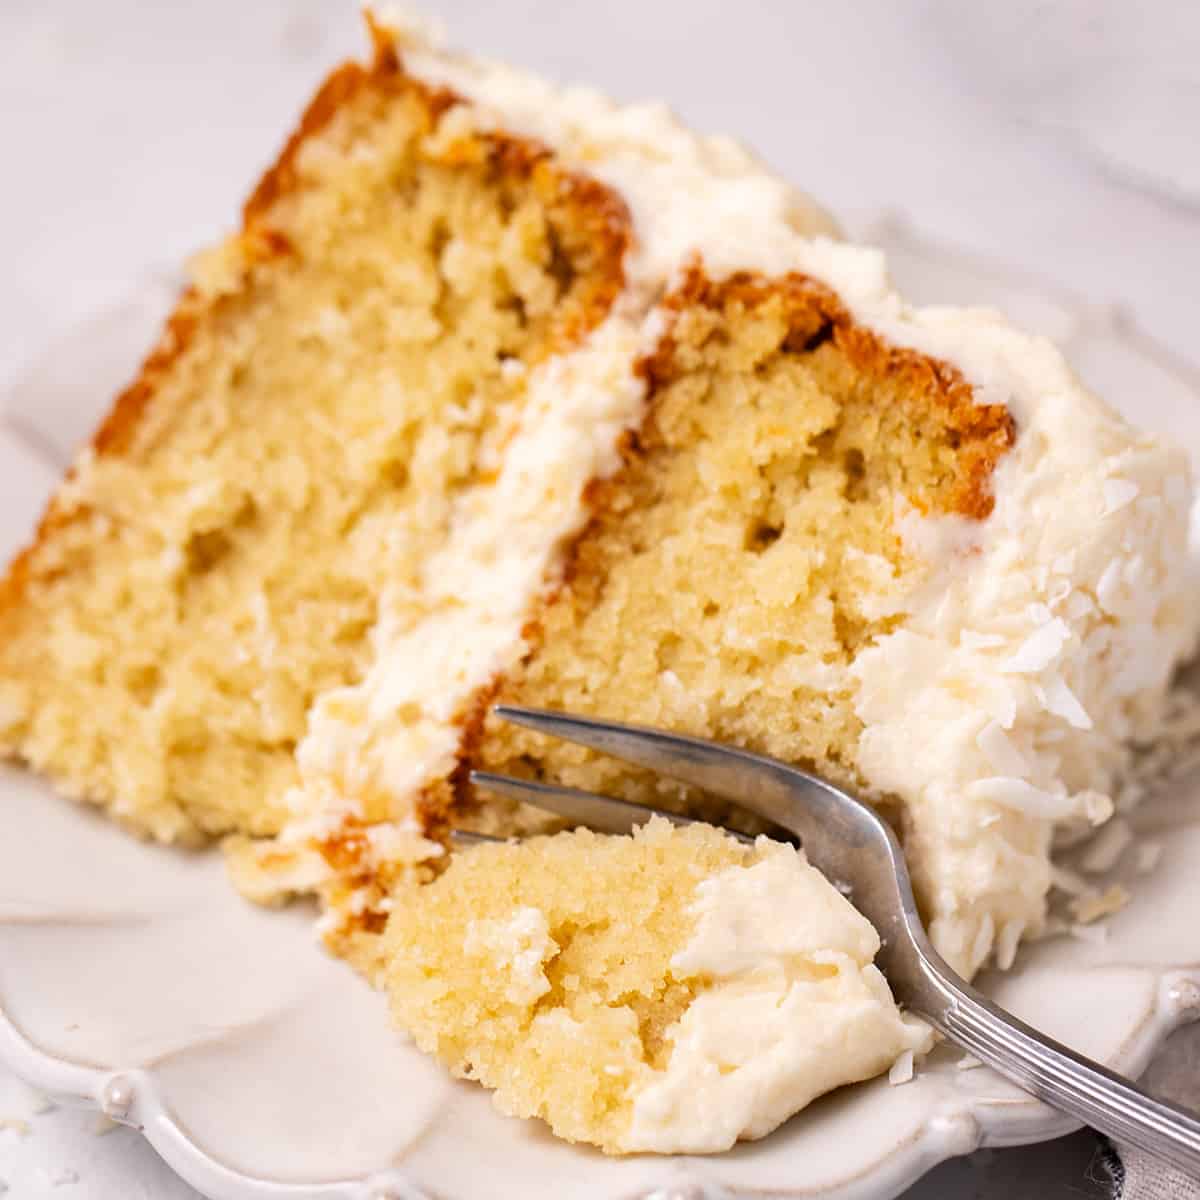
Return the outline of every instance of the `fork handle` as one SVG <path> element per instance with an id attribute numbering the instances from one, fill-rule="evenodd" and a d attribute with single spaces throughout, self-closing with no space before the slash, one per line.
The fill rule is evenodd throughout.
<path id="1" fill-rule="evenodd" d="M 1200 1121 L 1196 1115 L 1172 1103 L 1156 1099 L 1144 1089 L 1043 1034 L 996 1006 L 950 971 L 927 959 L 924 965 L 934 990 L 941 995 L 942 1004 L 926 1006 L 939 1011 L 924 1013 L 947 1037 L 1036 1097 L 1118 1141 L 1128 1143 L 1162 1159 L 1195 1178 L 1200 1178 Z"/>

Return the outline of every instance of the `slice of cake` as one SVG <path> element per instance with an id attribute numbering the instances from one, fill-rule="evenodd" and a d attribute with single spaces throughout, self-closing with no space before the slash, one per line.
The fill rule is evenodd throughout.
<path id="1" fill-rule="evenodd" d="M 821 1093 L 869 1077 L 930 1046 L 929 1027 L 899 1013 L 881 973 L 871 964 L 880 940 L 868 922 L 794 848 L 761 838 L 751 847 L 702 824 L 677 829 L 658 817 L 627 838 L 582 831 L 463 851 L 435 883 L 401 889 L 385 938 L 386 982 L 394 1013 L 423 1049 L 438 1055 L 455 1073 L 494 1088 L 498 1107 L 514 1115 L 544 1118 L 561 1138 L 598 1144 L 608 1152 L 711 1153 L 768 1133 Z"/>
<path id="2" fill-rule="evenodd" d="M 739 744 L 817 769 L 881 805 L 900 829 L 935 944 L 964 974 L 1011 954 L 1044 920 L 1052 835 L 1061 825 L 1102 821 L 1135 742 L 1153 737 L 1174 666 L 1191 649 L 1197 624 L 1183 569 L 1191 488 L 1184 454 L 1132 430 L 1080 386 L 1055 349 L 987 312 L 912 308 L 892 291 L 880 253 L 838 242 L 822 213 L 732 144 L 691 135 L 656 106 L 625 107 L 459 56 L 374 23 L 374 61 L 336 71 L 247 205 L 242 231 L 202 259 L 161 342 L 52 501 L 36 538 L 0 586 L 0 747 L 142 832 L 167 840 L 225 837 L 239 885 L 260 899 L 310 889 L 321 895 L 328 943 L 370 972 L 386 971 L 412 887 L 445 869 L 444 834 L 454 822 L 499 834 L 546 830 L 545 817 L 471 793 L 473 764 L 723 816 L 713 802 L 631 768 L 486 719 L 494 698 L 648 723 Z"/>

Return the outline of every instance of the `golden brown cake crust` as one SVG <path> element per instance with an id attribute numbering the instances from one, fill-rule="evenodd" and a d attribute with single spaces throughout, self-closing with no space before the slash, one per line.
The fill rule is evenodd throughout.
<path id="1" fill-rule="evenodd" d="M 275 162 L 268 168 L 244 204 L 239 241 L 247 267 L 291 251 L 287 238 L 268 224 L 272 207 L 297 186 L 296 159 L 304 143 L 319 133 L 360 92 L 371 87 L 382 92 L 408 91 L 422 96 L 432 119 L 462 100 L 452 90 L 430 86 L 405 73 L 394 39 L 368 15 L 375 56 L 369 66 L 350 60 L 334 70 L 317 91 Z M 631 218 L 619 195 L 590 178 L 553 167 L 551 152 L 537 142 L 498 132 L 477 135 L 496 173 L 527 180 L 540 166 L 544 190 L 565 189 L 578 213 L 586 217 L 600 257 L 612 264 L 607 285 L 597 289 L 586 317 L 561 331 L 562 345 L 576 341 L 604 316 L 624 281 L 620 263 L 631 236 Z M 213 305 L 190 286 L 185 288 L 159 339 L 142 364 L 136 379 L 122 391 L 90 441 L 96 455 L 121 454 L 155 392 L 159 380 L 170 370 Z M 41 518 L 31 544 L 14 559 L 0 584 L 0 632 L 7 614 L 19 605 L 24 595 L 30 557 L 38 545 L 50 538 L 61 518 L 52 499 Z"/>
<path id="2" fill-rule="evenodd" d="M 978 403 L 969 384 L 956 367 L 913 350 L 891 346 L 882 337 L 856 322 L 832 289 L 813 278 L 795 273 L 777 279 L 750 272 L 738 272 L 720 281 L 712 281 L 699 265 L 693 266 L 683 284 L 666 300 L 666 308 L 676 314 L 695 304 L 717 310 L 737 305 L 751 310 L 773 295 L 783 299 L 791 331 L 788 348 L 807 349 L 831 337 L 856 367 L 869 375 L 898 381 L 914 404 L 926 404 L 940 411 L 958 441 L 960 474 L 944 499 L 943 510 L 978 520 L 988 517 L 994 504 L 989 480 L 998 460 L 1015 442 L 1017 425 L 1005 406 Z M 638 366 L 649 382 L 649 400 L 678 373 L 675 342 L 669 332 Z"/>

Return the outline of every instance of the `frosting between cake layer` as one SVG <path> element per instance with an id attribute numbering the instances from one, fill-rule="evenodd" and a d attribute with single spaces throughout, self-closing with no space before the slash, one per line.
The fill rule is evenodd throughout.
<path id="1" fill-rule="evenodd" d="M 377 663 L 363 685 L 321 700 L 301 752 L 308 814 L 320 821 L 341 799 L 381 785 L 398 805 L 452 763 L 463 705 L 523 651 L 522 626 L 533 602 L 554 581 L 560 549 L 586 518 L 582 489 L 616 467 L 615 440 L 640 414 L 644 391 L 632 368 L 664 329 L 657 301 L 697 258 L 711 278 L 739 270 L 806 274 L 833 288 L 856 320 L 892 343 L 955 364 L 982 403 L 1004 404 L 1016 417 L 1017 441 L 993 475 L 994 512 L 980 523 L 899 513 L 898 527 L 928 567 L 927 583 L 907 598 L 901 627 L 861 653 L 851 670 L 858 714 L 866 724 L 856 767 L 873 792 L 903 797 L 909 823 L 907 847 L 940 950 L 969 974 L 997 948 L 1003 961 L 1043 916 L 1054 824 L 1103 819 L 1111 807 L 1104 794 L 1126 762 L 1128 741 L 1150 736 L 1172 665 L 1192 646 L 1196 624 L 1183 598 L 1189 480 L 1183 454 L 1132 432 L 1079 384 L 1055 349 L 984 311 L 910 307 L 891 289 L 880 252 L 833 241 L 825 217 L 731 142 L 692 136 L 656 104 L 621 108 L 590 91 L 555 87 L 508 68 L 452 56 L 400 32 L 405 69 L 468 100 L 446 114 L 444 133 L 501 127 L 543 140 L 566 164 L 611 185 L 629 204 L 635 233 L 624 297 L 581 348 L 532 372 L 527 406 L 498 483 L 468 496 L 448 552 L 427 572 L 431 616 L 409 630 L 379 622 Z"/>
<path id="2" fill-rule="evenodd" d="M 634 324 L 619 314 L 609 317 L 577 352 L 555 358 L 531 372 L 523 405 L 495 480 L 472 487 L 458 504 L 451 539 L 426 566 L 421 619 L 404 626 L 390 614 L 387 596 L 380 603 L 380 620 L 372 635 L 375 661 L 362 683 L 322 695 L 310 716 L 309 731 L 297 754 L 306 784 L 296 801 L 320 826 L 348 808 L 362 817 L 355 799 L 374 792 L 402 800 L 453 768 L 461 739 L 460 718 L 479 690 L 518 659 L 526 646 L 521 633 L 534 597 L 555 583 L 554 569 L 561 546 L 587 519 L 583 491 L 588 481 L 616 469 L 618 435 L 638 419 L 643 392 L 631 369 L 640 345 Z M 400 818 L 400 829 L 419 833 L 419 827 Z"/>

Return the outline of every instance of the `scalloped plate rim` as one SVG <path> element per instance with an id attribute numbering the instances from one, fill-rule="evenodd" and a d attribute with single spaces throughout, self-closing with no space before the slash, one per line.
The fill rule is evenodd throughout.
<path id="1" fill-rule="evenodd" d="M 43 1051 L 0 1009 L 0 1060 L 23 1080 L 55 1099 L 80 1101 L 115 1120 L 138 1129 L 171 1168 L 195 1188 L 215 1200 L 419 1200 L 425 1193 L 399 1172 L 379 1172 L 368 1178 L 309 1184 L 272 1181 L 234 1170 L 200 1147 L 174 1119 L 150 1070 L 106 1070 L 74 1063 Z M 841 1182 L 837 1193 L 822 1188 L 821 1197 L 849 1200 L 895 1196 L 940 1163 L 983 1147 L 1019 1146 L 1049 1140 L 1074 1132 L 1081 1125 L 1032 1099 L 971 1101 L 968 1097 L 960 1109 L 929 1113 L 916 1131 Z M 1156 1005 L 1126 1037 L 1111 1065 L 1127 1073 L 1140 1073 L 1164 1039 L 1188 1020 L 1190 1011 L 1170 1001 L 1170 992 L 1180 981 L 1200 988 L 1200 975 L 1195 968 L 1173 967 L 1146 972 L 1156 978 Z M 118 1113 L 104 1095 L 115 1081 L 130 1081 L 137 1098 L 132 1112 Z M 780 1193 L 797 1199 L 819 1194 L 811 1191 Z M 753 1196 L 764 1193 L 734 1188 L 727 1194 Z"/>

